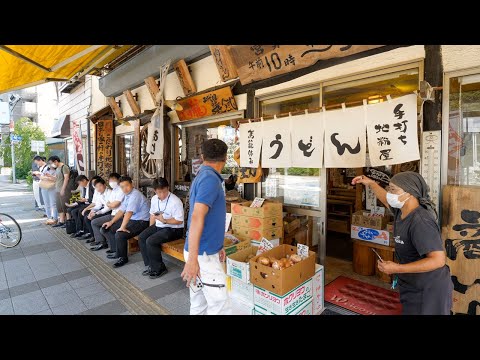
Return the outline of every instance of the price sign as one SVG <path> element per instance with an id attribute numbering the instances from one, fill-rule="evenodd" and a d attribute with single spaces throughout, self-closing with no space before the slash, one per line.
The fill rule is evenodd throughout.
<path id="1" fill-rule="evenodd" d="M 297 244 L 297 255 L 301 256 L 302 258 L 303 259 L 308 257 L 309 255 L 309 247 L 306 245 L 301 244 Z"/>
<path id="2" fill-rule="evenodd" d="M 262 238 L 256 254 L 257 255 L 261 254 L 274 248 L 274 245 L 268 240 L 264 238 Z"/>
<path id="3" fill-rule="evenodd" d="M 440 167 L 441 161 L 440 157 L 441 151 L 441 130 L 436 131 L 431 131 L 423 132 L 422 141 L 421 173 L 430 189 L 430 195 L 436 206 L 437 214 L 439 211 L 440 177 Z"/>

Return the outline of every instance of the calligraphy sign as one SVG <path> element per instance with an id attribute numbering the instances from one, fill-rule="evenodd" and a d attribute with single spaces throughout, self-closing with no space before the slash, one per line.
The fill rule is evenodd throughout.
<path id="1" fill-rule="evenodd" d="M 373 180 L 377 181 L 384 185 L 389 185 L 390 181 L 390 176 L 386 173 L 377 169 L 372 168 L 368 168 L 366 172 L 366 175 Z"/>
<path id="2" fill-rule="evenodd" d="M 75 148 L 76 157 L 78 169 L 78 173 L 80 174 L 84 174 L 85 172 L 85 166 L 83 158 L 83 146 L 81 136 L 81 132 L 78 121 L 74 119 L 73 124 L 73 133 L 72 135 Z"/>
<path id="3" fill-rule="evenodd" d="M 216 90 L 201 94 L 199 94 L 176 101 L 182 106 L 183 110 L 181 111 L 177 111 L 178 118 L 182 121 L 196 119 L 238 110 L 238 108 L 230 87 L 228 86 Z"/>
<path id="4" fill-rule="evenodd" d="M 238 76 L 237 72 L 232 60 L 228 47 L 225 45 L 209 45 L 209 47 L 221 78 L 224 82 L 231 79 L 237 78 Z"/>
<path id="5" fill-rule="evenodd" d="M 263 126 L 262 164 L 263 168 L 278 168 L 291 167 L 291 140 L 290 119 L 288 118 L 276 119 L 262 122 Z"/>
<path id="6" fill-rule="evenodd" d="M 97 175 L 103 177 L 101 178 L 108 179 L 109 174 L 113 172 L 113 149 L 114 131 L 113 120 L 99 120 L 96 124 L 96 165 Z"/>
<path id="7" fill-rule="evenodd" d="M 292 167 L 315 168 L 321 168 L 323 160 L 324 134 L 324 112 L 308 114 L 290 117 L 291 124 L 290 125 L 293 130 L 291 135 L 292 139 Z M 315 132 L 311 130 L 315 128 Z"/>
<path id="8" fill-rule="evenodd" d="M 238 168 L 237 174 L 238 178 L 237 182 L 240 183 L 257 183 L 261 181 L 262 175 L 263 174 L 262 169 L 260 164 L 257 168 L 252 168 L 242 167 Z"/>
<path id="9" fill-rule="evenodd" d="M 380 166 L 398 164 L 420 159 L 417 130 L 417 95 L 411 94 L 381 103 L 367 106 L 367 125 L 368 143 L 370 159 L 372 166 Z"/>
<path id="10" fill-rule="evenodd" d="M 325 115 L 325 168 L 359 168 L 365 166 L 366 156 L 366 140 L 365 117 L 365 111 L 363 107 L 355 107 L 351 108 L 329 111 Z"/>
<path id="11" fill-rule="evenodd" d="M 343 57 L 383 46 L 384 45 L 239 45 L 230 47 L 230 54 L 235 65 L 242 85 L 261 80 L 310 66 L 314 64 L 318 61 L 333 58 Z"/>
<path id="12" fill-rule="evenodd" d="M 240 125 L 240 166 L 247 168 L 257 168 L 259 164 L 262 144 L 263 134 L 263 125 L 259 122 L 254 123 L 246 123 Z"/>

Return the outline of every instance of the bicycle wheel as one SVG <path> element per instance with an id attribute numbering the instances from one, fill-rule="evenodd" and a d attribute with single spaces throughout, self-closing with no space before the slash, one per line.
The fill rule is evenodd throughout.
<path id="1" fill-rule="evenodd" d="M 21 229 L 19 225 L 14 218 L 9 215 L 0 212 L 0 245 L 9 248 L 14 247 L 19 244 L 22 238 L 22 233 Z"/>

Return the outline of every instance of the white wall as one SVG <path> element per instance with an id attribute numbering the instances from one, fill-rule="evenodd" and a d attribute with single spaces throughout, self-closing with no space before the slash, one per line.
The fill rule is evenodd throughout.
<path id="1" fill-rule="evenodd" d="M 37 121 L 39 126 L 43 131 L 47 137 L 49 137 L 55 121 L 59 117 L 58 112 L 58 106 L 56 88 L 54 82 L 49 82 L 44 84 L 37 86 L 37 110 L 38 114 Z"/>
<path id="2" fill-rule="evenodd" d="M 90 111 L 90 115 L 100 110 L 105 107 L 108 103 L 106 98 L 100 90 L 99 87 L 99 77 L 95 76 L 91 76 L 92 96 L 92 101 Z"/>
<path id="3" fill-rule="evenodd" d="M 444 72 L 449 72 L 453 71 L 466 69 L 480 66 L 480 45 L 441 45 L 442 53 L 442 57 Z"/>

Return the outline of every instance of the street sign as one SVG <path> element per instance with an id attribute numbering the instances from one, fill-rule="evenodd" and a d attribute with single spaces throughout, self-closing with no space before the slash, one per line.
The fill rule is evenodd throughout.
<path id="1" fill-rule="evenodd" d="M 41 141 L 31 140 L 31 151 L 34 152 L 44 152 L 45 150 L 45 141 Z"/>
<path id="2" fill-rule="evenodd" d="M 10 123 L 10 111 L 8 102 L 0 101 L 0 124 L 2 125 L 6 125 Z"/>
<path id="3" fill-rule="evenodd" d="M 10 139 L 12 144 L 17 144 L 22 141 L 22 136 L 18 135 L 11 134 L 10 137 Z"/>

